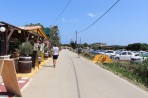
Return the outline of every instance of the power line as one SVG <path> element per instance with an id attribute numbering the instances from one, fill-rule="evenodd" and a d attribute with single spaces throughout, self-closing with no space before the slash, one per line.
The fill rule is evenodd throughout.
<path id="1" fill-rule="evenodd" d="M 64 12 L 72 0 L 69 0 L 65 7 L 64 8 L 61 12 L 57 17 L 53 23 L 54 24 L 60 17 Z"/>
<path id="2" fill-rule="evenodd" d="M 90 28 L 91 27 L 96 23 L 108 13 L 120 0 L 119 0 L 115 2 L 106 12 L 99 17 L 99 18 L 86 28 L 78 32 L 78 33 L 83 32 Z"/>

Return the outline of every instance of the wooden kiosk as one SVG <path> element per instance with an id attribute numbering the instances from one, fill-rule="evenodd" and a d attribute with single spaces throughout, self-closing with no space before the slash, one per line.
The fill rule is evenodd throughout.
<path id="1" fill-rule="evenodd" d="M 0 21 L 0 28 L 2 28 L 4 29 L 0 31 L 0 56 L 9 55 L 7 54 L 12 54 L 13 50 L 10 46 L 13 42 L 14 44 L 14 38 L 16 38 L 22 43 L 26 41 L 30 41 L 34 43 L 34 42 L 38 43 L 40 39 L 41 44 L 42 42 L 43 44 L 45 40 L 45 38 L 48 43 L 50 47 L 51 45 L 46 34 L 44 32 L 41 26 L 34 26 L 18 27 L 2 21 Z M 8 93 L 10 93 L 14 94 L 18 96 L 22 96 L 20 90 L 17 79 L 16 75 L 16 71 L 14 61 L 13 59 L 0 59 L 0 73 L 2 77 L 4 84 Z M 34 52 L 33 65 L 33 67 L 37 66 L 39 69 L 38 60 L 37 52 Z"/>

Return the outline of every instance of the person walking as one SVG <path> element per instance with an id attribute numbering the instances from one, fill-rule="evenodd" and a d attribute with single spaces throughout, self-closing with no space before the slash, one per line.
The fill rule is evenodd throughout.
<path id="1" fill-rule="evenodd" d="M 57 58 L 58 60 L 59 53 L 59 49 L 55 43 L 52 49 L 53 62 L 53 66 L 55 69 L 56 63 Z"/>
<path id="2" fill-rule="evenodd" d="M 78 56 L 79 58 L 82 51 L 82 48 L 80 46 L 78 49 Z"/>

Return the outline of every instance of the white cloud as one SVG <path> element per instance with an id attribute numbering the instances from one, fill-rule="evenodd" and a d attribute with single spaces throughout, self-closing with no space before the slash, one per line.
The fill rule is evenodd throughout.
<path id="1" fill-rule="evenodd" d="M 97 16 L 93 13 L 88 13 L 87 16 L 91 17 L 95 17 Z"/>

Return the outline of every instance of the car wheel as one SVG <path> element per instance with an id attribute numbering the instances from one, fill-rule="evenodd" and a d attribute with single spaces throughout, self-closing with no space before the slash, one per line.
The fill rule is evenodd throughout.
<path id="1" fill-rule="evenodd" d="M 116 57 L 115 60 L 120 60 L 119 57 Z"/>

